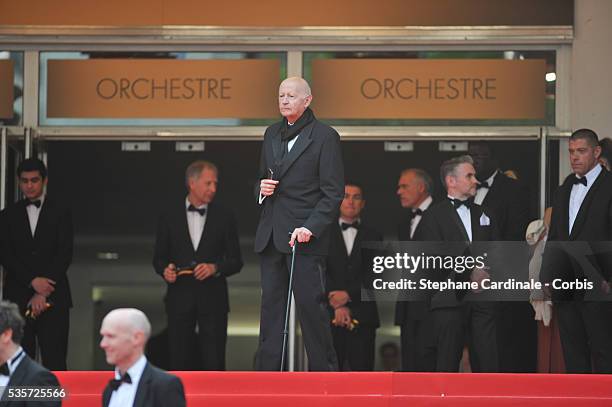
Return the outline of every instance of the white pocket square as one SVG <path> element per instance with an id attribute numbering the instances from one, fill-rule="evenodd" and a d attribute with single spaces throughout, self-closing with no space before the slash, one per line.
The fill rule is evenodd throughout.
<path id="1" fill-rule="evenodd" d="M 484 213 L 483 213 L 480 218 L 480 226 L 490 226 L 490 222 L 491 222 L 489 217 Z"/>

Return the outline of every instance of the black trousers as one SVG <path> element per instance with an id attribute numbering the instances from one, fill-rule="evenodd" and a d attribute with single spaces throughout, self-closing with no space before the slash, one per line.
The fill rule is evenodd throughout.
<path id="1" fill-rule="evenodd" d="M 500 317 L 497 330 L 498 336 L 500 372 L 524 373 L 536 372 L 537 368 L 537 325 L 534 319 L 534 312 L 530 302 L 509 301 L 507 302 L 499 302 L 500 310 Z"/>
<path id="2" fill-rule="evenodd" d="M 332 327 L 332 333 L 334 346 L 338 360 L 339 371 L 374 371 L 375 341 L 376 327 L 364 325 L 360 325 L 351 331 L 342 327 Z"/>
<path id="3" fill-rule="evenodd" d="M 225 355 L 227 336 L 227 327 L 228 315 L 226 309 L 220 310 L 211 309 L 198 301 L 198 291 L 188 276 L 175 283 L 183 285 L 182 290 L 174 292 L 173 296 L 166 299 L 166 307 L 168 322 L 168 339 L 171 370 L 208 370 L 221 371 L 225 370 Z"/>
<path id="4" fill-rule="evenodd" d="M 470 356 L 470 361 L 473 372 L 499 372 L 499 357 L 498 346 L 497 325 L 499 317 L 499 304 L 496 302 L 472 302 L 467 304 L 466 309 L 466 319 L 468 338 L 468 345 Z"/>
<path id="5" fill-rule="evenodd" d="M 67 370 L 67 363 L 66 365 L 69 325 L 69 308 L 66 307 L 53 305 L 35 319 L 27 318 L 21 345 L 29 356 L 34 359 L 36 358 L 36 344 L 40 350 L 42 364 L 49 370 L 62 371 Z"/>
<path id="6" fill-rule="evenodd" d="M 455 307 L 433 309 L 425 326 L 431 339 L 425 347 L 425 365 L 426 371 L 448 372 L 457 372 L 466 342 L 466 337 L 470 350 L 470 358 L 474 372 L 495 372 L 499 370 L 497 345 L 496 324 L 498 316 L 497 304 L 473 302 Z"/>
<path id="7" fill-rule="evenodd" d="M 557 311 L 560 334 L 567 373 L 612 373 L 612 302 L 593 302 L 573 301 L 571 302 L 559 302 L 555 304 L 553 309 Z"/>
<path id="8" fill-rule="evenodd" d="M 424 353 L 425 371 L 434 372 L 458 372 L 464 344 L 465 340 L 465 327 L 464 318 L 465 312 L 462 306 L 457 307 L 439 308 L 431 310 L 429 319 L 427 319 L 425 327 L 431 340 L 424 348 Z"/>
<path id="9" fill-rule="evenodd" d="M 425 349 L 430 340 L 427 334 L 426 321 L 430 317 L 429 315 L 420 320 L 412 319 L 407 320 L 400 326 L 401 338 L 401 370 L 405 372 L 421 372 L 426 371 L 425 360 Z"/>
<path id="10" fill-rule="evenodd" d="M 325 257 L 321 256 L 296 254 L 293 281 L 293 292 L 295 300 L 297 316 L 300 321 L 303 339 L 308 358 L 310 371 L 337 371 L 338 365 L 331 334 L 331 324 L 327 307 L 327 299 L 325 293 Z M 262 298 L 261 311 L 259 344 L 256 360 L 256 370 L 275 371 L 280 369 L 285 314 L 291 263 L 291 255 L 278 252 L 271 241 L 260 256 L 261 264 Z"/>

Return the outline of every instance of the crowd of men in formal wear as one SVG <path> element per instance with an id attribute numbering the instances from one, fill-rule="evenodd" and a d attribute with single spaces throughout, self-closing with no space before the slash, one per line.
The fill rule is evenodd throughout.
<path id="1" fill-rule="evenodd" d="M 361 183 L 345 179 L 338 132 L 316 119 L 309 106 L 312 99 L 309 85 L 302 78 L 287 78 L 279 87 L 279 109 L 284 119 L 266 129 L 254 197 L 262 212 L 255 238 L 255 250 L 261 258 L 262 299 L 259 343 L 255 363 L 257 370 L 281 369 L 283 324 L 291 269 L 293 273 L 293 291 L 311 371 L 374 370 L 376 330 L 380 324 L 375 298 L 369 298 L 371 260 L 362 249 L 362 243 L 382 241 L 382 235 L 362 217 L 367 192 Z M 168 320 L 170 369 L 176 370 L 194 369 L 193 340 L 197 343 L 198 367 L 205 370 L 224 370 L 229 306 L 227 278 L 241 271 L 243 264 L 233 211 L 214 202 L 218 180 L 218 168 L 209 161 L 197 161 L 189 165 L 184 176 L 188 194 L 160 216 L 157 229 L 153 267 L 167 285 L 165 303 Z M 65 370 L 71 301 L 67 272 L 73 257 L 73 231 L 70 211 L 45 193 L 48 178 L 45 163 L 32 157 L 18 164 L 17 177 L 23 198 L 3 211 L 0 217 L 0 259 L 5 271 L 4 298 L 17 305 L 0 304 L 0 336 L 10 331 L 5 345 L 0 344 L 0 363 L 27 365 L 39 353 L 41 363 L 49 370 Z M 460 371 L 462 358 L 477 372 L 536 372 L 537 335 L 533 309 L 528 301 L 466 302 L 460 293 L 433 294 L 418 301 L 396 301 L 395 322 L 401 329 L 401 369 L 405 371 Z M 420 168 L 407 168 L 400 173 L 396 193 L 408 217 L 399 223 L 397 240 L 445 242 L 524 241 L 529 220 L 529 196 L 519 182 L 502 172 L 488 142 L 470 142 L 468 154 L 442 162 L 439 175 L 445 191 L 444 197 L 433 197 L 433 178 Z M 592 130 L 579 129 L 569 138 L 569 154 L 572 170 L 554 198 L 548 241 L 612 242 L 612 177 L 609 173 L 610 140 L 600 140 Z M 611 264 L 605 254 L 594 259 L 601 299 L 592 300 L 579 290 L 546 290 L 547 299 L 553 300 L 567 372 L 612 372 L 612 303 L 610 299 Z M 103 321 L 101 346 L 110 364 L 116 366 L 116 383 L 104 392 L 105 405 L 132 405 L 139 397 L 132 385 L 129 391 L 117 391 L 127 379 L 160 381 L 159 397 L 181 397 L 182 385 L 149 365 L 143 353 L 151 328 L 141 311 L 126 309 L 112 312 Z M 544 250 L 540 280 L 584 278 L 581 264 L 557 246 Z M 478 282 L 489 276 L 489 270 L 475 267 L 462 277 Z M 124 356 L 125 346 L 135 351 Z"/>

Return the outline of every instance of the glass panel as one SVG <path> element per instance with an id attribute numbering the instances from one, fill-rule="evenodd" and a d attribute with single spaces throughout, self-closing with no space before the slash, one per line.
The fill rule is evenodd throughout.
<path id="1" fill-rule="evenodd" d="M 42 52 L 41 57 L 40 100 L 40 124 L 47 126 L 95 126 L 99 125 L 118 126 L 196 126 L 209 125 L 230 126 L 253 125 L 268 125 L 277 120 L 275 116 L 269 119 L 246 119 L 232 118 L 214 119 L 158 118 L 122 118 L 118 119 L 96 118 L 48 118 L 48 61 L 54 60 L 129 59 L 189 60 L 278 60 L 280 64 L 279 81 L 286 77 L 286 53 L 280 52 L 149 52 Z"/>
<path id="2" fill-rule="evenodd" d="M 545 119 L 513 120 L 455 119 L 451 120 L 429 119 L 344 119 L 338 118 L 325 120 L 332 125 L 365 125 L 388 126 L 442 126 L 475 125 L 492 126 L 501 125 L 516 126 L 547 125 L 551 126 L 555 124 L 555 106 L 556 52 L 552 50 L 538 51 L 421 51 L 399 52 L 305 52 L 303 58 L 303 68 L 304 76 L 307 80 L 312 81 L 313 61 L 319 59 L 429 59 L 488 59 L 515 60 L 544 59 L 546 64 L 546 78 L 541 79 L 546 82 Z M 314 95 L 314 107 L 316 115 L 316 95 Z"/>
<path id="3" fill-rule="evenodd" d="M 23 112 L 23 89 L 24 85 L 23 74 L 24 70 L 23 63 L 23 52 L 0 51 L 0 63 L 7 61 L 12 61 L 13 77 L 13 112 L 12 117 L 9 118 L 0 116 L 0 125 L 9 126 L 7 125 L 18 126 L 22 124 Z M 5 86 L 5 84 L 1 82 L 0 86 Z M 1 104 L 5 101 L 0 101 Z"/>

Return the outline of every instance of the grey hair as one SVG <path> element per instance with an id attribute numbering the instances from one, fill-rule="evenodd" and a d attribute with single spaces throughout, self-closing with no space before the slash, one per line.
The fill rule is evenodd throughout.
<path id="1" fill-rule="evenodd" d="M 401 176 L 402 176 L 408 173 L 413 173 L 424 185 L 426 191 L 428 195 L 432 195 L 433 191 L 433 181 L 430 175 L 425 171 L 419 168 L 408 168 L 401 171 Z"/>
<path id="2" fill-rule="evenodd" d="M 442 185 L 447 185 L 445 180 L 447 176 L 451 175 L 455 176 L 457 167 L 462 164 L 469 164 L 473 165 L 474 161 L 470 155 L 464 155 L 455 157 L 443 162 L 440 169 L 440 174 Z"/>
<path id="3" fill-rule="evenodd" d="M 218 169 L 216 165 L 211 162 L 203 160 L 197 160 L 199 161 L 192 162 L 187 168 L 185 172 L 185 183 L 187 188 L 189 188 L 189 179 L 198 179 L 204 169 L 209 169 L 213 171 L 218 175 Z"/>

